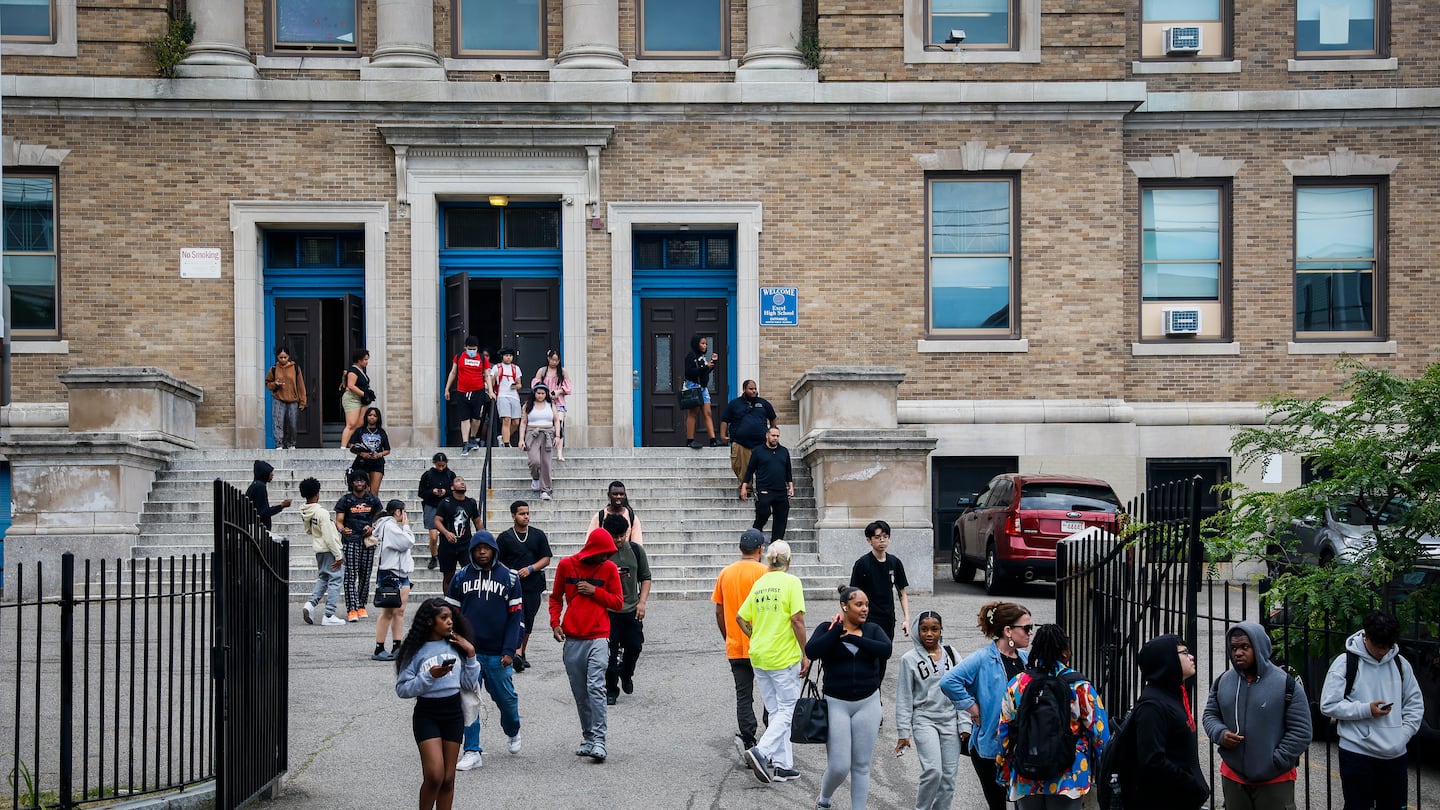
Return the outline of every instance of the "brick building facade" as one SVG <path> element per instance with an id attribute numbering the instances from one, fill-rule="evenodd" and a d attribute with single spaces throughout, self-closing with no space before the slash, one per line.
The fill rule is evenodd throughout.
<path id="1" fill-rule="evenodd" d="M 1434 358 L 1438 337 L 1425 323 L 1440 301 L 1431 266 L 1440 224 L 1440 57 L 1430 49 L 1440 25 L 1417 0 L 1321 7 L 1309 0 L 1123 0 L 959 2 L 928 0 L 548 0 L 504 5 L 506 18 L 487 0 L 188 0 L 197 33 L 176 79 L 159 79 L 150 46 L 176 9 L 163 0 L 47 0 L 4 7 L 3 119 L 12 430 L 53 421 L 67 368 L 154 365 L 205 390 L 196 418 L 205 443 L 262 448 L 269 441 L 263 375 L 281 342 L 300 354 L 323 406 L 309 441 L 322 442 L 345 347 L 364 343 L 392 438 L 415 447 L 448 443 L 441 387 L 460 336 L 477 331 L 488 348 L 518 344 L 527 377 L 556 344 L 577 384 L 570 415 L 571 445 L 678 444 L 671 391 L 692 331 L 717 336 L 719 396 L 756 377 L 796 440 L 791 386 L 816 365 L 894 365 L 902 371 L 898 420 L 936 439 L 930 482 L 935 525 L 948 525 L 947 505 L 1003 467 L 1103 475 L 1125 496 L 1169 475 L 1231 476 L 1230 425 L 1256 420 L 1264 396 L 1333 392 L 1341 353 L 1410 373 Z M 797 326 L 761 326 L 760 287 L 797 288 Z M 181 249 L 220 248 L 219 277 L 182 276 Z M 319 317 L 287 331 L 287 305 Z M 1285 460 L 1282 483 L 1298 478 L 1299 461 Z"/>

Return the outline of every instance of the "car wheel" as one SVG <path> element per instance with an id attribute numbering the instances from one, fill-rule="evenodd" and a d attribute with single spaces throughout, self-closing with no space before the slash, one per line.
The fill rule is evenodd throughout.
<path id="1" fill-rule="evenodd" d="M 1006 585 L 1006 577 L 997 560 L 995 547 L 992 541 L 986 548 L 984 581 L 987 594 L 994 595 L 1001 593 Z"/>
<path id="2" fill-rule="evenodd" d="M 1319 565 L 1322 567 L 1330 566 L 1335 560 L 1335 553 L 1332 548 L 1327 547 L 1321 550 L 1319 558 Z"/>
<path id="3" fill-rule="evenodd" d="M 1266 551 L 1266 565 L 1267 577 L 1273 580 L 1284 574 L 1292 573 L 1292 567 L 1284 557 L 1284 551 L 1279 546 L 1269 546 Z"/>
<path id="4" fill-rule="evenodd" d="M 964 557 L 961 544 L 957 537 L 952 546 L 951 557 L 951 574 L 954 582 L 964 584 L 972 582 L 976 571 L 976 566 Z"/>

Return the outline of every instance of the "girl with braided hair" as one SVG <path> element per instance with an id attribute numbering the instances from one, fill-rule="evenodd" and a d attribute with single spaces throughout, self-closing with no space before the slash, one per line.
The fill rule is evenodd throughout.
<path id="1" fill-rule="evenodd" d="M 1001 752 L 997 729 L 1004 692 L 1010 681 L 1024 670 L 1034 626 L 1028 609 L 1016 602 L 992 601 L 982 606 L 977 617 L 977 627 L 992 642 L 971 654 L 941 679 L 941 688 L 959 710 L 968 713 L 975 727 L 970 739 L 969 752 L 989 810 L 1005 810 L 1007 792 L 997 778 L 996 756 Z"/>

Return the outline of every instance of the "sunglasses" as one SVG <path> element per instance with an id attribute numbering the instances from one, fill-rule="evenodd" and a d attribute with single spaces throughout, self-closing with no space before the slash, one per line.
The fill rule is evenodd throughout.
<path id="1" fill-rule="evenodd" d="M 1021 630 L 1027 634 L 1033 634 L 1036 625 L 1032 624 L 1020 625 L 1009 625 L 1009 628 Z"/>

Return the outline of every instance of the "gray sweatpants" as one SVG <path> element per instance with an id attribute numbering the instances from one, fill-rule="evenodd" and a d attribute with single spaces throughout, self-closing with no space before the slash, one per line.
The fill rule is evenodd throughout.
<path id="1" fill-rule="evenodd" d="M 820 799 L 827 804 L 836 790 L 849 775 L 851 779 L 851 808 L 867 807 L 870 772 L 882 714 L 879 690 L 861 701 L 848 701 L 826 696 L 828 711 L 827 766 L 821 781 Z"/>
<path id="2" fill-rule="evenodd" d="M 937 725 L 926 722 L 915 723 L 911 731 L 911 740 L 922 768 L 916 802 L 916 810 L 948 810 L 952 805 L 960 749 L 959 726 L 958 719 L 952 718 L 948 723 Z"/>
<path id="3" fill-rule="evenodd" d="M 607 716 L 605 673 L 608 661 L 608 638 L 579 640 L 567 638 L 563 647 L 563 661 L 576 705 L 584 742 L 606 744 Z"/>

